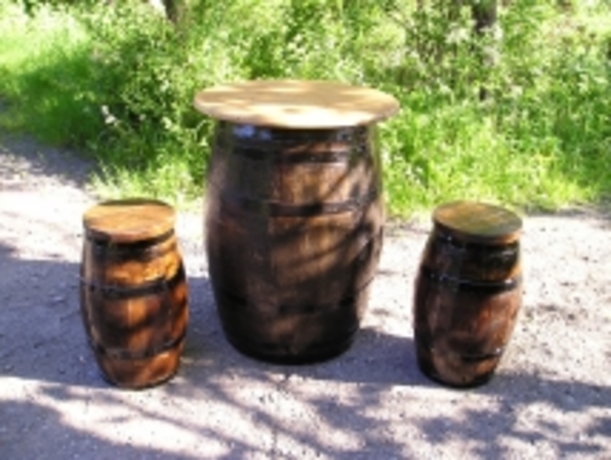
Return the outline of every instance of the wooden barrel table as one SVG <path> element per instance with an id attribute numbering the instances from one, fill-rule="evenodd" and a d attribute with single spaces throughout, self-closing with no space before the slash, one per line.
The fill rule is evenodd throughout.
<path id="1" fill-rule="evenodd" d="M 521 220 L 517 215 L 503 208 L 489 204 L 469 201 L 456 201 L 439 206 L 433 213 L 434 226 L 423 253 L 415 288 L 414 313 L 414 335 L 419 367 L 428 377 L 450 386 L 467 387 L 483 384 L 491 378 L 510 339 L 521 304 L 522 292 L 522 277 L 519 239 Z"/>
<path id="2" fill-rule="evenodd" d="M 81 313 L 87 336 L 102 374 L 110 382 L 120 387 L 131 388 L 149 387 L 166 381 L 176 373 L 184 344 L 188 318 L 188 292 L 185 273 L 174 230 L 174 209 L 161 201 L 142 199 L 105 201 L 85 211 L 83 222 L 85 231 L 81 267 Z"/>
<path id="3" fill-rule="evenodd" d="M 396 99 L 377 90 L 324 81 L 267 80 L 236 83 L 207 89 L 197 94 L 194 103 L 197 109 L 217 120 L 207 180 L 205 219 L 206 245 L 210 279 L 220 319 L 227 339 L 241 353 L 268 361 L 298 363 L 328 359 L 346 350 L 352 342 L 367 304 L 369 289 L 374 278 L 382 245 L 384 218 L 381 174 L 375 123 L 395 113 L 399 109 Z"/>

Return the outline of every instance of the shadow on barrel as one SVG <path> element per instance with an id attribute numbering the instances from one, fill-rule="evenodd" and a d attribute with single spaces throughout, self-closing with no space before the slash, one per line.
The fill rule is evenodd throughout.
<path id="1" fill-rule="evenodd" d="M 270 361 L 300 363 L 327 359 L 345 351 L 351 344 L 364 312 L 381 251 L 384 219 L 380 173 L 373 127 L 314 130 L 274 129 L 220 122 L 217 129 L 208 181 L 206 216 L 206 239 L 211 281 L 224 331 L 229 341 L 243 353 Z"/>
<path id="2" fill-rule="evenodd" d="M 184 345 L 188 320 L 188 290 L 183 262 L 174 228 L 175 210 L 163 201 L 148 199 L 122 199 L 102 202 L 88 209 L 83 216 L 84 238 L 82 254 L 80 299 L 83 322 L 89 342 L 102 373 L 109 382 L 127 388 L 143 388 L 164 382 L 176 373 Z"/>

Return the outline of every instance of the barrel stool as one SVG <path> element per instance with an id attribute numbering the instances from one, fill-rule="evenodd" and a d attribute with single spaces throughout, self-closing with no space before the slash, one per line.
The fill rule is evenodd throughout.
<path id="1" fill-rule="evenodd" d="M 154 386 L 171 378 L 177 371 L 184 344 L 188 319 L 188 291 L 183 263 L 174 230 L 175 213 L 172 207 L 160 201 L 145 199 L 129 199 L 102 202 L 86 211 L 83 217 L 84 237 L 81 266 L 80 304 L 85 331 L 99 367 L 105 379 L 114 385 L 127 388 L 140 388 Z"/>
<path id="2" fill-rule="evenodd" d="M 491 378 L 510 339 L 521 304 L 522 289 L 519 236 L 522 223 L 519 217 L 506 209 L 489 204 L 469 201 L 459 201 L 440 205 L 433 213 L 433 228 L 423 252 L 415 287 L 414 312 L 414 334 L 418 365 L 426 376 L 449 386 L 466 387 L 483 384 Z"/>

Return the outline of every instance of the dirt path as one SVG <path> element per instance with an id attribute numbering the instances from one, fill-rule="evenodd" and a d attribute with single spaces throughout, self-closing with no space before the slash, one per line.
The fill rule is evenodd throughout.
<path id="1" fill-rule="evenodd" d="M 598 459 L 611 457 L 611 212 L 600 210 L 574 210 L 556 215 L 526 217 L 523 244 L 525 291 L 524 304 L 510 346 L 493 380 L 483 387 L 466 391 L 447 389 L 424 378 L 416 367 L 411 324 L 411 300 L 414 275 L 428 230 L 428 223 L 390 226 L 367 315 L 354 345 L 343 355 L 326 363 L 297 367 L 270 365 L 241 356 L 225 341 L 215 312 L 201 240 L 201 215 L 181 213 L 177 227 L 189 277 L 191 318 L 187 346 L 178 375 L 165 385 L 139 392 L 117 390 L 101 380 L 86 343 L 80 317 L 77 291 L 81 241 L 81 214 L 95 199 L 84 190 L 90 165 L 62 151 L 45 148 L 25 139 L 0 137 L 0 459 L 13 459 L 349 459 Z"/>

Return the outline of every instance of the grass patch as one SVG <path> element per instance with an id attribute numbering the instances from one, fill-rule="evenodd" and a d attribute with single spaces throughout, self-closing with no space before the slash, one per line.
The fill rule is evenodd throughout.
<path id="1" fill-rule="evenodd" d="M 96 186 L 105 196 L 150 195 L 184 206 L 201 197 L 213 122 L 192 109 L 193 94 L 204 87 L 241 79 L 274 78 L 332 79 L 379 88 L 397 97 L 403 109 L 398 116 L 380 125 L 380 144 L 389 214 L 403 216 L 427 211 L 442 201 L 459 198 L 479 199 L 527 209 L 555 209 L 575 203 L 594 203 L 611 195 L 611 8 L 603 2 L 576 3 L 568 11 L 530 0 L 515 0 L 498 14 L 502 35 L 474 36 L 468 8 L 462 9 L 450 24 L 443 12 L 433 8 L 415 9 L 414 2 L 302 0 L 228 0 L 223 3 L 191 0 L 180 24 L 174 26 L 142 2 L 116 2 L 113 7 L 96 4 L 85 7 L 40 6 L 29 16 L 15 2 L 0 5 L 0 39 L 0 96 L 9 106 L 0 117 L 2 127 L 34 133 L 45 142 L 74 145 L 95 155 L 106 173 L 96 179 Z M 493 66 L 482 65 L 481 56 L 492 56 Z M 483 87 L 488 97 L 479 99 Z"/>
<path id="2" fill-rule="evenodd" d="M 7 110 L 0 114 L 0 124 L 5 128 L 30 132 L 46 143 L 81 146 L 98 135 L 101 125 L 96 102 L 96 89 L 93 83 L 93 71 L 89 57 L 90 47 L 89 35 L 80 22 L 67 10 L 45 7 L 37 9 L 35 18 L 30 18 L 18 6 L 8 4 L 0 7 L 0 27 L 4 31 L 0 37 L 0 67 L 3 77 L 0 81 L 0 95 L 8 105 Z"/>

